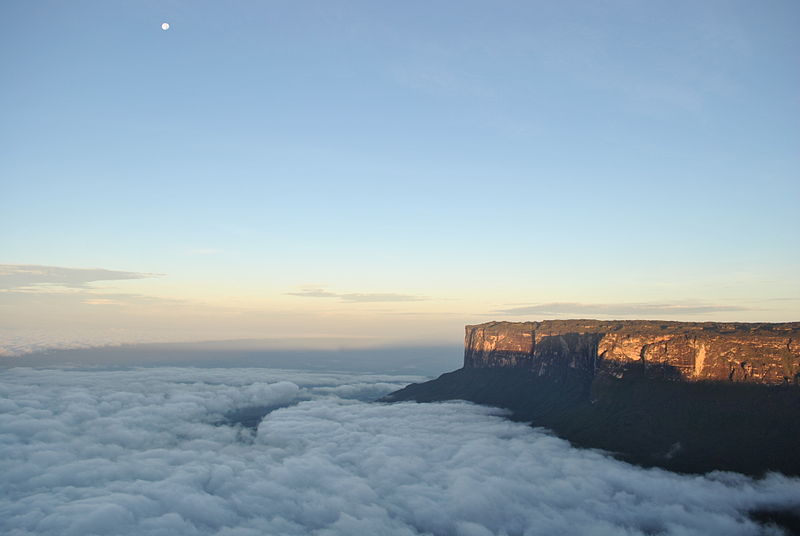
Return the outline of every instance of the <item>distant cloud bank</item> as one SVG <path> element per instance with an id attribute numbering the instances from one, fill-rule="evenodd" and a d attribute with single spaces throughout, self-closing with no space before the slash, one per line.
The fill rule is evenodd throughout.
<path id="1" fill-rule="evenodd" d="M 751 311 L 752 309 L 738 306 L 699 304 L 638 303 L 589 303 L 567 302 L 551 302 L 540 304 L 521 306 L 498 310 L 497 312 L 510 315 L 542 314 L 565 315 L 623 315 L 627 316 L 636 315 L 643 317 L 650 317 L 654 315 L 680 315 L 703 314 L 719 312 Z"/>
<path id="2" fill-rule="evenodd" d="M 12 331 L 0 330 L 0 358 L 20 357 L 29 354 L 67 350 L 97 348 L 149 342 L 172 342 L 169 338 L 159 338 L 155 336 L 121 330 L 98 330 L 92 334 L 82 333 L 83 334 L 71 333 L 67 330 L 45 329 L 31 330 Z M 0 365 L 6 365 L 10 362 L 0 361 Z M 22 361 L 18 363 L 18 365 L 25 365 Z"/>
<path id="3" fill-rule="evenodd" d="M 164 368 L 120 371 L 38 370 L 18 368 L 0 372 L 0 533 L 69 536 L 73 534 L 261 536 L 267 534 L 328 536 L 361 534 L 426 535 L 556 534 L 714 536 L 747 536 L 766 532 L 747 515 L 748 510 L 800 508 L 800 480 L 772 474 L 759 481 L 736 474 L 683 475 L 632 466 L 595 451 L 578 449 L 544 431 L 504 419 L 502 411 L 463 402 L 379 404 L 366 402 L 421 378 L 251 369 L 198 369 Z M 229 423 L 224 416 L 255 406 L 278 407 L 253 430 Z"/>

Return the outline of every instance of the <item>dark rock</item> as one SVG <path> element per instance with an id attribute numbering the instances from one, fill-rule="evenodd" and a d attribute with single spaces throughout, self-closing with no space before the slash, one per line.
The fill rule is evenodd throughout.
<path id="1" fill-rule="evenodd" d="M 549 428 L 579 446 L 605 449 L 626 460 L 646 466 L 658 466 L 677 471 L 699 473 L 714 470 L 730 470 L 758 476 L 770 470 L 800 476 L 800 389 L 795 384 L 800 364 L 798 337 L 799 324 L 730 324 L 627 321 L 613 322 L 575 320 L 520 323 L 491 323 L 467 327 L 463 368 L 422 384 L 414 384 L 385 397 L 384 401 L 414 400 L 421 402 L 458 399 L 507 408 L 514 419 Z"/>

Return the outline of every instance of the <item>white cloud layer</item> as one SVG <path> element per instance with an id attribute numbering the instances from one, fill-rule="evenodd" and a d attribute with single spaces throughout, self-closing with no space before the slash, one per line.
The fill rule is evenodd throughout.
<path id="1" fill-rule="evenodd" d="M 4 365 L 1 358 L 8 357 L 19 357 L 27 354 L 52 351 L 115 346 L 130 344 L 153 342 L 172 342 L 169 337 L 158 337 L 151 334 L 121 329 L 101 331 L 97 332 L 93 331 L 77 334 L 73 331 L 53 329 L 19 330 L 6 330 L 0 329 L 0 365 Z"/>
<path id="2" fill-rule="evenodd" d="M 527 535 L 540 534 L 628 535 L 748 535 L 765 531 L 745 514 L 752 508 L 800 508 L 800 480 L 774 475 L 758 481 L 727 472 L 693 477 L 633 467 L 594 451 L 577 449 L 543 431 L 503 419 L 500 411 L 463 402 L 385 405 L 361 401 L 390 392 L 414 377 L 319 374 L 261 369 L 141 369 L 130 371 L 68 371 L 21 369 L 0 372 L 0 533 L 13 536 L 48 534 L 63 536 L 100 534 L 260 536 L 267 534 Z M 267 415 L 255 431 L 236 426 L 215 425 L 226 412 L 255 405 L 287 405 Z"/>

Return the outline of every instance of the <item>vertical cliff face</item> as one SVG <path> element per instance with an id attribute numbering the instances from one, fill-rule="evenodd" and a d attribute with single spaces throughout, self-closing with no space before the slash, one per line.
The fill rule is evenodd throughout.
<path id="1" fill-rule="evenodd" d="M 608 375 L 620 378 L 632 372 L 687 381 L 718 380 L 767 384 L 800 383 L 800 323 L 768 324 L 662 322 L 654 321 L 615 321 L 566 320 L 520 323 L 494 322 L 466 327 L 464 368 L 516 368 L 529 370 L 536 375 L 558 378 L 568 374 L 590 377 Z"/>
<path id="2" fill-rule="evenodd" d="M 466 327 L 464 368 L 517 368 L 529 370 L 540 376 L 560 377 L 569 373 L 579 373 L 593 375 L 596 367 L 599 343 L 601 338 L 599 333 L 564 330 L 554 330 L 552 326 L 542 327 L 541 323 L 492 323 Z"/>
<path id="3" fill-rule="evenodd" d="M 385 397 L 384 401 L 431 401 L 460 399 L 509 409 L 515 419 L 549 428 L 577 445 L 604 449 L 630 461 L 679 471 L 698 472 L 725 470 L 759 474 L 772 470 L 800 476 L 800 381 L 800 323 L 772 324 L 685 323 L 674 322 L 566 320 L 522 323 L 494 322 L 466 327 L 464 367 L 428 382 L 410 385 Z"/>

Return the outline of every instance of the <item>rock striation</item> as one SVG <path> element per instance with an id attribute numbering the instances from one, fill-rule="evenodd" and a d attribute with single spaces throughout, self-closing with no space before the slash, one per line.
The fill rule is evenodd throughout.
<path id="1" fill-rule="evenodd" d="M 632 372 L 653 377 L 690 381 L 712 380 L 772 384 L 800 383 L 800 323 L 763 324 L 729 323 L 701 323 L 642 321 L 552 320 L 539 322 L 492 322 L 466 327 L 464 368 L 526 368 L 538 376 L 562 377 L 566 374 L 607 375 L 620 378 Z"/>

